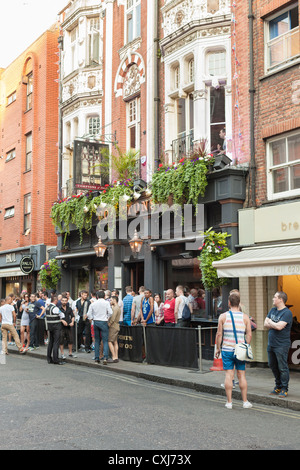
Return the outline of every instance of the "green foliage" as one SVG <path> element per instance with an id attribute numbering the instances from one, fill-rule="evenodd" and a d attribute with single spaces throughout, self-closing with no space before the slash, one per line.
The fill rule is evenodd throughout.
<path id="1" fill-rule="evenodd" d="M 213 157 L 200 149 L 196 149 L 189 157 L 182 158 L 178 163 L 167 166 L 160 163 L 158 170 L 153 174 L 152 181 L 152 194 L 154 203 L 167 203 L 170 195 L 173 197 L 173 203 L 182 205 L 190 203 L 196 206 L 200 196 L 204 196 L 207 183 L 207 173 L 213 161 Z"/>
<path id="2" fill-rule="evenodd" d="M 61 278 L 61 271 L 58 265 L 58 263 L 56 259 L 51 259 L 43 264 L 39 272 L 39 276 L 42 287 L 48 289 L 56 289 L 58 283 Z"/>
<path id="3" fill-rule="evenodd" d="M 232 235 L 226 233 L 219 233 L 212 230 L 210 227 L 209 229 L 201 234 L 204 235 L 204 241 L 202 247 L 200 248 L 201 252 L 200 256 L 198 258 L 200 262 L 200 267 L 202 274 L 202 281 L 204 286 L 206 290 L 211 290 L 215 287 L 217 287 L 227 284 L 227 278 L 218 278 L 216 269 L 211 265 L 215 261 L 219 261 L 233 254 L 231 250 L 227 246 L 226 239 Z"/>

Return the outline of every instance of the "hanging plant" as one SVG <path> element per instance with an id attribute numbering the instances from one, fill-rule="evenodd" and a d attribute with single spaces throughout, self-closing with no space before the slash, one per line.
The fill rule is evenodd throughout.
<path id="1" fill-rule="evenodd" d="M 232 235 L 225 233 L 221 233 L 213 231 L 211 227 L 206 231 L 201 233 L 204 237 L 203 245 L 198 249 L 202 252 L 198 258 L 200 262 L 200 267 L 202 274 L 202 280 L 205 290 L 211 290 L 215 287 L 219 287 L 227 283 L 227 278 L 218 278 L 216 269 L 212 266 L 212 262 L 221 260 L 233 254 L 231 250 L 227 246 L 226 239 Z"/>
<path id="2" fill-rule="evenodd" d="M 214 159 L 212 155 L 207 153 L 203 144 L 199 144 L 188 156 L 184 157 L 177 163 L 173 163 L 168 166 L 161 163 L 157 171 L 153 174 L 152 181 L 152 192 L 153 202 L 162 204 L 168 202 L 170 195 L 172 195 L 173 203 L 182 205 L 191 203 L 196 207 L 199 198 L 204 196 L 207 185 L 207 174 L 212 165 Z"/>
<path id="3" fill-rule="evenodd" d="M 58 265 L 58 263 L 56 259 L 51 259 L 43 264 L 39 272 L 39 276 L 42 287 L 48 289 L 56 289 L 58 283 L 61 278 L 61 271 Z"/>

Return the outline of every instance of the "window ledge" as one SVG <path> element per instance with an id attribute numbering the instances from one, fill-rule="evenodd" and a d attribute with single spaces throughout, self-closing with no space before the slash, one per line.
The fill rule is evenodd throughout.
<path id="1" fill-rule="evenodd" d="M 258 79 L 261 81 L 270 77 L 271 77 L 276 74 L 286 70 L 292 67 L 300 64 L 300 57 L 288 63 L 278 67 L 275 69 L 267 73 Z"/>

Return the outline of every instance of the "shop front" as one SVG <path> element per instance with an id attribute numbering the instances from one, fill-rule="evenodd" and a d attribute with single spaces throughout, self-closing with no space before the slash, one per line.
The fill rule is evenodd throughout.
<path id="1" fill-rule="evenodd" d="M 24 292 L 33 293 L 39 288 L 38 277 L 38 272 L 41 266 L 46 260 L 46 255 L 47 247 L 44 245 L 34 245 L 36 246 L 24 247 L 0 252 L 0 298 L 4 298 L 8 295 L 12 293 L 17 296 Z"/>
<path id="2" fill-rule="evenodd" d="M 238 253 L 214 264 L 219 277 L 239 278 L 239 282 L 242 302 L 250 315 L 254 318 L 257 325 L 257 329 L 254 334 L 253 343 L 256 361 L 260 363 L 267 363 L 267 340 L 268 332 L 264 327 L 264 320 L 272 306 L 273 295 L 278 291 L 285 291 L 288 297 L 287 304 L 293 315 L 293 323 L 291 335 L 291 348 L 289 356 L 290 368 L 297 368 L 300 363 L 300 356 L 297 352 L 300 342 L 300 202 L 285 202 L 287 203 L 268 206 L 256 209 L 247 209 L 239 211 L 239 235 L 240 245 L 245 247 Z"/>

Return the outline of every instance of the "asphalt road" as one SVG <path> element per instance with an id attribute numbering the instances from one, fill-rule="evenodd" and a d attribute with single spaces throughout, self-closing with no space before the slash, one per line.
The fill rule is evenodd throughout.
<path id="1" fill-rule="evenodd" d="M 177 451 L 186 456 L 188 450 L 234 449 L 232 450 L 300 449 L 299 436 L 300 413 L 291 410 L 260 405 L 256 405 L 250 410 L 242 409 L 241 402 L 235 401 L 233 410 L 224 409 L 224 397 L 199 393 L 184 389 L 150 382 L 129 376 L 125 376 L 101 369 L 89 368 L 67 364 L 62 366 L 48 365 L 45 361 L 27 356 L 8 355 L 6 365 L 0 365 L 1 429 L 0 450 L 113 450 L 112 455 L 115 459 L 115 450 L 124 450 Z"/>

